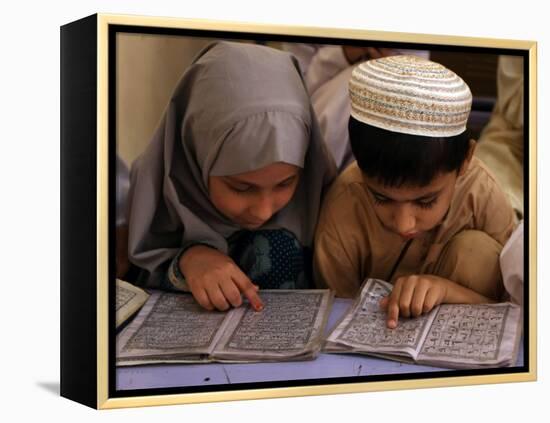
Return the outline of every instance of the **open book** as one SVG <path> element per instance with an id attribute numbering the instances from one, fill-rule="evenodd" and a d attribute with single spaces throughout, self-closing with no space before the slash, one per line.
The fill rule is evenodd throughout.
<path id="1" fill-rule="evenodd" d="M 362 353 L 396 360 L 450 368 L 477 368 L 515 365 L 521 330 L 521 315 L 519 306 L 509 303 L 468 305 L 464 304 L 443 304 L 436 307 L 429 313 L 415 318 L 400 318 L 396 329 L 390 329 L 386 327 L 387 313 L 379 308 L 379 300 L 391 292 L 392 284 L 376 279 L 366 280 L 358 297 L 339 323 L 330 333 L 323 348 L 323 352 L 352 353 Z"/>
<path id="2" fill-rule="evenodd" d="M 116 327 L 118 328 L 128 319 L 138 311 L 147 300 L 149 296 L 145 291 L 125 281 L 116 278 Z"/>
<path id="3" fill-rule="evenodd" d="M 171 293 L 155 291 L 134 319 L 117 337 L 117 366 L 158 363 L 231 362 L 245 362 L 302 360 L 314 358 L 321 348 L 324 330 L 334 295 L 328 290 L 261 290 L 260 294 L 265 308 L 257 313 L 245 302 L 239 307 L 225 312 L 204 310 L 188 293 Z"/>

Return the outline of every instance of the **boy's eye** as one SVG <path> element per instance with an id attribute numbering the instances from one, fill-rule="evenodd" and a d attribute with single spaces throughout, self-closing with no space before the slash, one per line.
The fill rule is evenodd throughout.
<path id="1" fill-rule="evenodd" d="M 417 201 L 416 203 L 419 207 L 424 209 L 428 209 L 434 206 L 434 205 L 437 201 L 437 197 L 434 197 L 434 198 L 427 200 Z"/>
<path id="2" fill-rule="evenodd" d="M 375 194 L 373 194 L 373 197 L 376 204 L 387 204 L 391 203 L 392 199 L 391 201 L 389 198 Z"/>
<path id="3" fill-rule="evenodd" d="M 415 201 L 414 203 L 419 207 L 423 209 L 428 209 L 434 206 L 437 201 L 437 197 L 435 197 L 427 200 L 423 200 Z M 388 198 L 377 194 L 373 194 L 373 196 L 375 204 L 379 204 L 384 205 L 392 203 L 393 200 L 392 200 Z"/>

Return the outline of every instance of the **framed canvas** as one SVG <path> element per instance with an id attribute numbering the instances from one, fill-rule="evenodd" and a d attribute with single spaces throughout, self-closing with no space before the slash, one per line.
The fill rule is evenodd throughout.
<path id="1" fill-rule="evenodd" d="M 111 408 L 402 389 L 527 381 L 536 380 L 536 65 L 536 43 L 532 41 L 503 40 L 344 29 L 272 26 L 225 22 L 97 14 L 62 26 L 61 32 L 61 395 L 94 408 Z M 520 304 L 520 338 L 512 363 L 502 366 L 448 368 L 423 364 L 405 363 L 367 355 L 339 355 L 321 351 L 309 360 L 226 363 L 141 362 L 128 366 L 119 365 L 121 356 L 117 343 L 147 306 L 141 304 L 118 319 L 118 278 L 138 284 L 142 270 L 128 257 L 127 196 L 129 172 L 138 157 L 147 149 L 155 132 L 160 128 L 177 84 L 203 49 L 219 40 L 287 51 L 294 55 L 326 143 L 341 173 L 354 159 L 339 142 L 348 125 L 340 127 L 329 106 L 341 101 L 342 110 L 349 110 L 347 87 L 352 67 L 364 60 L 391 53 L 426 56 L 459 74 L 471 88 L 473 99 L 468 125 L 471 136 L 482 144 L 492 117 L 499 109 L 503 90 L 513 86 L 517 91 L 513 113 L 519 123 L 512 128 L 521 141 L 510 148 L 519 165 L 504 183 L 514 186 L 509 199 L 523 228 L 513 260 L 521 263 L 522 274 L 505 297 Z M 334 327 L 352 302 L 338 297 L 332 301 L 326 330 Z M 142 284 L 146 305 L 156 290 Z M 325 75 L 315 81 L 314 66 L 324 66 Z M 146 336 L 153 338 L 158 327 Z"/>

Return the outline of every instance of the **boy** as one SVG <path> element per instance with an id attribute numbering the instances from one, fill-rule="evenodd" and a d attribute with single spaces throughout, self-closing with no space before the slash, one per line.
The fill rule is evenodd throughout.
<path id="1" fill-rule="evenodd" d="M 515 225 L 514 213 L 505 196 L 488 170 L 473 154 L 476 144 L 466 136 L 466 126 L 472 98 L 469 88 L 460 77 L 439 64 L 413 56 L 392 56 L 362 63 L 354 69 L 349 85 L 351 104 L 349 131 L 352 150 L 356 159 L 336 180 L 324 201 L 315 239 L 314 273 L 317 284 L 335 290 L 337 296 L 352 297 L 356 295 L 363 280 L 368 277 L 383 279 L 394 284 L 392 294 L 380 302 L 388 311 L 387 327 L 396 328 L 399 316 L 409 317 L 428 312 L 439 303 L 480 303 L 498 300 L 503 292 L 498 256 Z"/>

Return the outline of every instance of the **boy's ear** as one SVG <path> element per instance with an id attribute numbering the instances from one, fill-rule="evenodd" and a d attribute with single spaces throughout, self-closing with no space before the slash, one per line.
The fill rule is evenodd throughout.
<path id="1" fill-rule="evenodd" d="M 464 161 L 461 166 L 459 171 L 458 176 L 463 176 L 461 175 L 465 174 L 469 167 L 469 165 L 473 157 L 475 149 L 477 145 L 477 143 L 474 139 L 470 139 L 468 152 Z"/>

